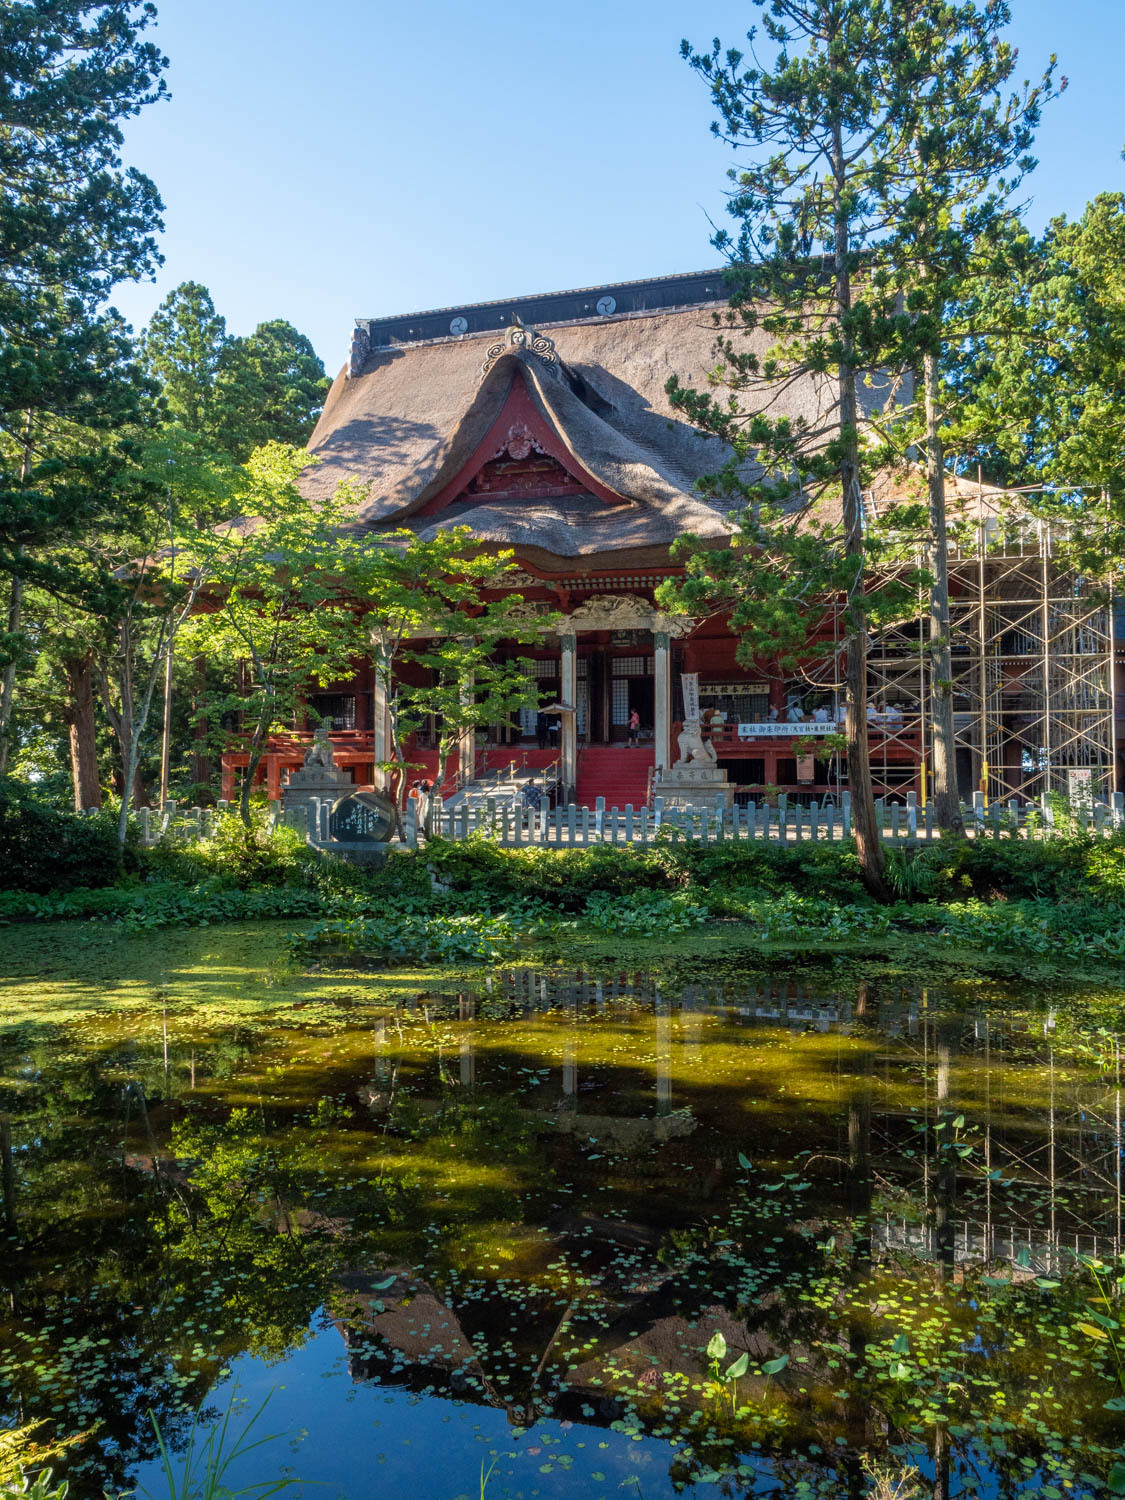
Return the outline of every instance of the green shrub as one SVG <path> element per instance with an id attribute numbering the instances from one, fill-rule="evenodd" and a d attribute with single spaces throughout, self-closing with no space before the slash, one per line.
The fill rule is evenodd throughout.
<path id="1" fill-rule="evenodd" d="M 647 846 L 597 845 L 587 848 L 546 848 L 504 849 L 483 838 L 460 842 L 432 841 L 426 853 L 436 878 L 454 894 L 504 900 L 533 895 L 555 903 L 560 911 L 580 913 L 590 895 L 625 895 L 642 892 L 689 890 L 696 900 L 720 899 L 723 890 L 751 888 L 776 894 L 788 888 L 827 899 L 864 899 L 854 845 L 808 844 L 786 847 L 761 841 L 698 844 L 684 840 L 657 840 Z"/>
<path id="2" fill-rule="evenodd" d="M 271 831 L 266 809 L 253 809 L 251 823 L 248 827 L 234 811 L 215 816 L 211 837 L 189 843 L 171 840 L 148 847 L 144 852 L 144 869 L 152 875 L 191 884 L 211 877 L 238 888 L 305 884 L 318 857 L 297 832 L 283 825 Z"/>
<path id="3" fill-rule="evenodd" d="M 934 859 L 927 857 L 931 851 L 924 849 L 892 849 L 887 849 L 886 868 L 887 879 L 893 893 L 901 900 L 912 901 L 931 898 L 936 894 L 941 876 L 940 868 Z"/>
<path id="4" fill-rule="evenodd" d="M 1081 885 L 1091 841 L 1082 835 L 1057 837 L 1041 840 L 995 840 L 984 838 L 944 840 L 926 852 L 940 870 L 936 895 L 945 900 L 971 894 L 985 901 L 1000 897 L 1013 900 L 1059 897 Z"/>
<path id="5" fill-rule="evenodd" d="M 109 815 L 90 817 L 60 811 L 39 800 L 27 784 L 9 776 L 0 780 L 0 882 L 9 889 L 43 893 L 68 891 L 81 887 L 104 887 L 119 879 L 123 868 L 114 819 Z M 126 854 L 127 867 L 135 862 L 131 849 Z"/>
<path id="6" fill-rule="evenodd" d="M 677 881 L 665 853 L 653 845 L 646 849 L 596 845 L 587 849 L 557 849 L 537 847 L 518 850 L 501 848 L 485 839 L 472 839 L 462 842 L 431 841 L 426 854 L 436 879 L 453 893 L 483 900 L 490 898 L 506 901 L 531 896 L 542 898 L 564 912 L 580 912 L 588 896 L 595 893 L 621 894 L 640 889 L 667 889 Z"/>
<path id="7" fill-rule="evenodd" d="M 394 904 L 415 903 L 420 895 L 431 898 L 431 883 L 425 861 L 396 855 L 383 867 L 355 865 L 309 846 L 300 834 L 284 825 L 271 830 L 266 809 L 253 809 L 251 826 L 245 826 L 235 811 L 215 817 L 211 837 L 191 842 L 166 841 L 146 848 L 142 855 L 142 869 L 150 878 L 190 887 L 205 883 L 240 890 L 287 887 L 317 892 L 327 899 L 379 897 Z"/>
<path id="8" fill-rule="evenodd" d="M 1112 841 L 1098 840 L 1093 842 L 1086 855 L 1084 872 L 1087 884 L 1093 892 L 1119 902 L 1125 902 L 1125 841 L 1116 836 Z"/>

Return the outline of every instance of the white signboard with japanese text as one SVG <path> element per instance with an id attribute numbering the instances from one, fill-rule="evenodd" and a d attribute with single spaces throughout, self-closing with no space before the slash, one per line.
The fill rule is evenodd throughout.
<path id="1" fill-rule="evenodd" d="M 837 733 L 837 726 L 831 722 L 800 722 L 794 723 L 785 721 L 771 722 L 738 723 L 738 735 L 740 739 L 821 736 Z"/>
<path id="2" fill-rule="evenodd" d="M 1083 768 L 1070 768 L 1068 772 L 1068 793 L 1071 804 L 1076 808 L 1092 809 L 1093 805 L 1093 772 L 1090 767 Z"/>
<path id="3" fill-rule="evenodd" d="M 700 719 L 699 673 L 682 673 L 681 678 L 681 687 L 684 709 L 684 722 Z"/>

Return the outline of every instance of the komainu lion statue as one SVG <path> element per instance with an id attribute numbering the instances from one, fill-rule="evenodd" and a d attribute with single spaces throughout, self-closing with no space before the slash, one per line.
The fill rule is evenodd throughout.
<path id="1" fill-rule="evenodd" d="M 318 724 L 314 731 L 313 742 L 305 754 L 304 767 L 334 768 L 335 764 L 332 746 L 329 737 L 329 725 L 326 719 Z"/>
<path id="2" fill-rule="evenodd" d="M 708 741 L 703 740 L 699 719 L 686 720 L 678 737 L 680 756 L 679 765 L 702 764 L 714 765 L 718 759 L 713 745 Z"/>

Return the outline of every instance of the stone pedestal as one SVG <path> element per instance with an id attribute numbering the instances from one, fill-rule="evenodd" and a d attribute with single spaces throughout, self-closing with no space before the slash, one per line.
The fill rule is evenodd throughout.
<path id="1" fill-rule="evenodd" d="M 282 804 L 284 813 L 289 814 L 293 809 L 302 808 L 308 819 L 308 829 L 313 832 L 312 817 L 317 799 L 332 806 L 345 796 L 355 792 L 355 786 L 350 775 L 335 765 L 326 727 L 320 726 L 316 732 L 313 744 L 306 755 L 304 765 L 298 770 L 291 772 L 282 787 Z"/>
<path id="2" fill-rule="evenodd" d="M 378 868 L 383 866 L 393 846 L 387 842 L 350 842 L 334 840 L 317 846 L 322 855 L 342 859 L 350 863 L 360 865 L 370 865 Z"/>
<path id="3" fill-rule="evenodd" d="M 681 762 L 659 773 L 653 785 L 653 796 L 662 798 L 665 808 L 705 807 L 713 810 L 720 803 L 725 809 L 734 805 L 734 788 L 728 784 L 727 771 L 712 764 L 694 762 L 686 763 Z"/>

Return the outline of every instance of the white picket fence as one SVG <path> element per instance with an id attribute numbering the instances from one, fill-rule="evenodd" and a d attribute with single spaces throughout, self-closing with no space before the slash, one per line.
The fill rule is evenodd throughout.
<path id="1" fill-rule="evenodd" d="M 608 808 L 600 797 L 593 808 L 570 805 L 532 810 L 498 802 L 443 810 L 432 818 L 432 834 L 454 840 L 485 836 L 505 847 L 540 845 L 588 847 L 593 844 L 646 844 L 657 839 L 681 839 L 707 843 L 728 841 L 831 842 L 852 837 L 851 803 L 845 792 L 841 804 L 789 803 L 782 794 L 773 805 L 751 801 L 743 805 L 667 809 L 658 797 L 651 807 Z M 999 838 L 1042 838 L 1079 828 L 1103 837 L 1125 825 L 1125 795 L 1115 792 L 1109 802 L 1059 813 L 1056 804 L 1045 797 L 1040 804 L 996 803 L 986 807 L 981 793 L 962 811 L 969 836 Z M 905 803 L 876 801 L 877 823 L 884 841 L 910 843 L 941 836 L 935 825 L 932 806 L 919 808 L 911 793 Z M 407 828 L 408 841 L 417 842 L 417 830 L 412 821 Z"/>
<path id="2" fill-rule="evenodd" d="M 431 835 L 451 840 L 486 837 L 505 847 L 545 846 L 586 847 L 597 844 L 647 844 L 658 839 L 715 843 L 727 841 L 836 842 L 852 836 L 852 810 L 846 792 L 840 803 L 789 803 L 783 794 L 771 805 L 752 801 L 731 807 L 666 808 L 658 797 L 651 807 L 607 807 L 600 797 L 593 808 L 570 804 L 532 809 L 493 799 L 439 809 L 431 817 Z M 1046 796 L 1037 804 L 1013 802 L 985 804 L 981 793 L 963 811 L 967 834 L 979 838 L 1046 838 L 1079 829 L 1104 837 L 1125 826 L 1125 794 L 1114 792 L 1109 802 L 1068 809 Z M 172 801 L 159 811 L 141 807 L 133 817 L 140 843 L 150 846 L 165 841 L 191 842 L 212 836 L 217 818 L 231 814 L 228 804 L 181 809 Z M 920 809 L 910 793 L 905 803 L 876 801 L 877 823 L 885 842 L 910 844 L 941 836 L 934 824 L 932 805 Z M 328 802 L 314 803 L 307 812 L 303 806 L 283 812 L 280 802 L 271 803 L 270 826 L 293 826 L 316 847 L 330 847 Z M 416 846 L 420 833 L 413 803 L 404 818 L 407 842 Z"/>

